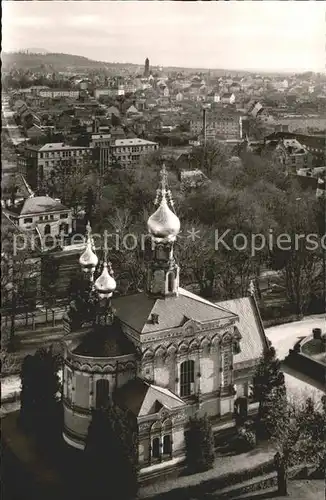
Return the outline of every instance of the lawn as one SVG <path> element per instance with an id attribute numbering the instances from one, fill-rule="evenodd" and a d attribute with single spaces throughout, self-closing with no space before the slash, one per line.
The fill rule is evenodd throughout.
<path id="1" fill-rule="evenodd" d="M 254 468 L 268 462 L 273 458 L 275 451 L 270 447 L 265 444 L 263 444 L 248 452 L 236 455 L 228 456 L 224 454 L 217 454 L 213 468 L 205 472 L 189 475 L 180 476 L 174 479 L 172 484 L 171 480 L 161 481 L 143 488 L 140 491 L 139 497 L 142 499 L 149 498 L 166 500 L 178 498 L 180 500 L 188 499 L 197 495 L 199 489 L 203 491 L 215 491 L 218 487 L 219 480 L 226 475 L 239 473 L 243 470 Z"/>

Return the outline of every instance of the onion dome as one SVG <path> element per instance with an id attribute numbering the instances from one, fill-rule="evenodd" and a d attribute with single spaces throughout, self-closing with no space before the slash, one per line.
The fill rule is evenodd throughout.
<path id="1" fill-rule="evenodd" d="M 91 228 L 89 224 L 87 226 L 87 237 L 86 248 L 82 255 L 80 257 L 79 262 L 85 271 L 90 270 L 94 270 L 96 267 L 98 263 L 98 258 L 96 254 L 94 252 L 92 248 L 93 246 L 93 242 L 91 236 Z"/>
<path id="2" fill-rule="evenodd" d="M 94 286 L 96 290 L 101 298 L 107 297 L 111 297 L 113 292 L 116 288 L 116 282 L 111 273 L 109 272 L 108 265 L 105 261 L 104 263 L 103 268 L 101 275 L 96 279 Z"/>
<path id="3" fill-rule="evenodd" d="M 166 239 L 171 241 L 175 240 L 176 237 L 180 230 L 180 221 L 178 217 L 173 212 L 169 207 L 167 202 L 165 198 L 163 198 L 160 205 L 153 215 L 150 216 L 147 223 L 150 234 L 155 238 L 159 240 L 162 239 Z"/>
<path id="4" fill-rule="evenodd" d="M 155 212 L 155 213 L 150 216 L 147 223 L 149 232 L 154 238 L 154 240 L 161 240 L 174 241 L 180 230 L 180 220 L 174 212 L 174 204 L 171 192 L 168 188 L 167 181 L 167 173 L 164 164 L 160 174 L 161 178 L 161 184 L 157 191 L 155 202 L 156 206 L 161 198 L 159 206 Z"/>

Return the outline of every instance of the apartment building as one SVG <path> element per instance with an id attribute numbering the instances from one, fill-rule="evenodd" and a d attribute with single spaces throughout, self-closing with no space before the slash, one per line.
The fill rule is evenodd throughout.
<path id="1" fill-rule="evenodd" d="M 103 96 L 110 96 L 110 97 L 114 95 L 114 93 L 112 89 L 110 88 L 96 88 L 98 89 L 94 89 L 94 95 L 95 99 L 98 99 Z"/>
<path id="2" fill-rule="evenodd" d="M 111 147 L 112 159 L 125 166 L 138 162 L 141 156 L 148 153 L 153 152 L 158 149 L 158 144 L 154 142 L 136 138 L 130 139 L 118 139 L 112 142 Z"/>
<path id="3" fill-rule="evenodd" d="M 60 97 L 67 97 L 75 99 L 78 99 L 80 95 L 80 90 L 76 89 L 41 89 L 38 94 L 40 97 L 47 98 L 52 98 L 52 99 Z"/>
<path id="4" fill-rule="evenodd" d="M 42 146 L 26 146 L 23 153 L 19 159 L 19 165 L 32 189 L 37 189 L 40 185 L 44 177 L 50 173 L 55 168 L 60 165 L 67 165 L 73 166 L 81 163 L 91 152 L 91 147 L 71 146 L 67 145 L 64 143 L 49 143 Z"/>
<path id="5" fill-rule="evenodd" d="M 227 139 L 236 139 L 240 138 L 240 126 L 239 117 L 236 115 L 229 115 L 217 114 L 208 116 L 207 120 L 206 129 L 206 139 L 213 140 L 221 137 Z M 203 119 L 197 119 L 190 121 L 190 130 L 192 134 L 197 135 L 203 134 Z"/>

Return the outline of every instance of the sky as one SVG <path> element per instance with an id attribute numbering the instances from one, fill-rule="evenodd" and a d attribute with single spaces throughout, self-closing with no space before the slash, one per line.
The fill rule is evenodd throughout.
<path id="1" fill-rule="evenodd" d="M 148 56 L 152 65 L 191 67 L 199 68 L 277 71 L 325 71 L 326 63 L 326 7 L 323 1 L 265 1 L 252 2 L 233 1 L 229 2 L 97 1 L 36 1 L 2 2 L 2 51 L 33 48 L 41 48 L 53 52 L 61 52 L 84 56 L 101 61 L 143 64 Z"/>

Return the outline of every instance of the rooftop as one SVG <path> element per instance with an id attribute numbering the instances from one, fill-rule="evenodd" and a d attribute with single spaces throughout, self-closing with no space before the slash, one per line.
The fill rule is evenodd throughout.
<path id="1" fill-rule="evenodd" d="M 234 365 L 250 362 L 259 359 L 267 345 L 267 341 L 263 327 L 260 321 L 259 313 L 254 300 L 252 297 L 246 297 L 242 298 L 215 303 L 217 305 L 226 309 L 239 317 L 237 327 L 242 337 L 240 342 L 241 352 L 234 355 Z"/>
<path id="2" fill-rule="evenodd" d="M 31 197 L 18 203 L 17 205 L 11 206 L 9 211 L 15 213 L 19 215 L 38 214 L 43 214 L 41 213 L 69 210 L 66 206 L 63 205 L 59 202 L 48 196 L 34 196 L 36 197 Z"/>
<path id="3" fill-rule="evenodd" d="M 140 379 L 134 379 L 117 391 L 117 399 L 121 405 L 127 408 L 136 416 L 144 416 L 157 413 L 161 407 L 169 409 L 184 407 L 185 403 L 169 389 L 157 386 Z"/>
<path id="4" fill-rule="evenodd" d="M 128 146 L 147 145 L 156 145 L 157 143 L 150 141 L 142 139 L 134 138 L 130 139 L 119 139 L 115 140 L 115 146 Z"/>
<path id="5" fill-rule="evenodd" d="M 75 348 L 73 352 L 78 355 L 94 357 L 112 357 L 135 353 L 135 349 L 133 345 L 126 337 L 122 331 L 118 319 L 112 325 L 100 326 L 95 327 L 95 329 L 87 333 L 79 345 Z"/>
<path id="6" fill-rule="evenodd" d="M 234 319 L 237 315 L 224 308 L 198 296 L 182 288 L 179 288 L 179 297 L 154 298 L 150 297 L 144 292 L 114 299 L 114 305 L 117 315 L 122 322 L 126 324 L 139 333 L 145 334 L 179 327 L 183 325 L 187 319 L 192 319 L 201 323 L 227 318 Z M 153 314 L 157 314 L 160 322 L 154 325 L 151 319 Z"/>
<path id="7" fill-rule="evenodd" d="M 64 149 L 71 150 L 79 150 L 81 149 L 88 150 L 89 148 L 82 146 L 71 146 L 64 143 L 48 143 L 43 146 L 42 146 L 37 150 L 44 152 L 44 151 L 57 150 L 66 150 Z"/>

